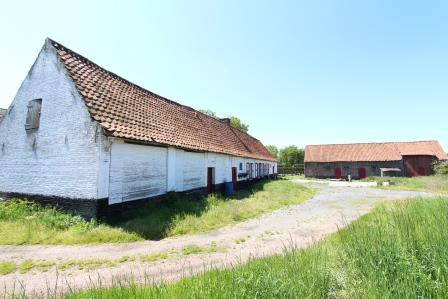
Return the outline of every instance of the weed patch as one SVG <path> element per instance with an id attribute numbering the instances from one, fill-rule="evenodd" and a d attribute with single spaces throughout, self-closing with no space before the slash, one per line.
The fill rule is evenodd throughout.
<path id="1" fill-rule="evenodd" d="M 392 181 L 393 185 L 383 188 L 388 189 L 402 190 L 421 191 L 430 192 L 442 194 L 448 194 L 448 175 L 433 175 L 433 176 L 407 177 L 383 177 L 385 178 L 377 177 L 371 177 L 364 179 L 367 181 L 378 181 L 381 189 L 382 182 L 387 181 Z"/>
<path id="2" fill-rule="evenodd" d="M 99 243 L 113 243 L 130 242 L 142 239 L 135 234 L 127 232 L 120 228 L 113 228 L 93 220 L 87 221 L 78 216 L 63 213 L 53 208 L 44 207 L 37 204 L 21 200 L 9 200 L 0 202 L 0 245 L 13 244 L 11 245 L 34 244 L 76 244 Z"/>

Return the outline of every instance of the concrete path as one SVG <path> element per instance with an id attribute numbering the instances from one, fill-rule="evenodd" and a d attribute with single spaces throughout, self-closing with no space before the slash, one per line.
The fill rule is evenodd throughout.
<path id="1" fill-rule="evenodd" d="M 51 245 L 0 246 L 0 261 L 14 261 L 18 263 L 27 259 L 38 260 L 48 260 L 60 263 L 67 260 L 78 259 L 118 259 L 125 256 L 138 258 L 134 261 L 124 262 L 112 267 L 103 267 L 91 271 L 72 268 L 58 272 L 54 267 L 45 272 L 34 270 L 24 274 L 15 273 L 0 276 L 0 294 L 6 292 L 10 293 L 15 289 L 15 294 L 43 295 L 67 292 L 67 291 L 101 285 L 108 286 L 116 279 L 132 279 L 138 282 L 149 283 L 175 280 L 211 269 L 228 267 L 246 262 L 251 259 L 281 253 L 292 248 L 302 248 L 343 227 L 370 211 L 374 204 L 382 200 L 395 200 L 431 195 L 427 193 L 407 191 L 398 191 L 368 188 L 330 187 L 325 184 L 301 181 L 296 183 L 309 184 L 320 191 L 313 198 L 301 204 L 287 207 L 257 218 L 205 234 L 169 238 L 158 241 L 148 241 L 123 244 L 114 244 L 79 246 Z M 171 252 L 167 259 L 155 262 L 141 262 L 138 256 Z M 185 255 L 181 253 L 183 249 L 193 245 L 206 249 L 204 253 Z M 216 244 L 218 250 L 208 250 L 211 244 Z"/>

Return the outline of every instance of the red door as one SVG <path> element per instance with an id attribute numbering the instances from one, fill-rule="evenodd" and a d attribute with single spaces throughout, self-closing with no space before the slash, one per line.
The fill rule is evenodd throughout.
<path id="1" fill-rule="evenodd" d="M 342 173 L 341 168 L 335 168 L 334 171 L 334 175 L 336 179 L 340 179 L 342 177 Z"/>
<path id="2" fill-rule="evenodd" d="M 232 167 L 232 177 L 233 189 L 236 190 L 237 186 L 237 167 Z"/>
<path id="3" fill-rule="evenodd" d="M 214 168 L 212 167 L 208 167 L 207 170 L 207 191 L 209 194 L 214 192 L 214 184 L 213 180 L 214 174 Z"/>
<path id="4" fill-rule="evenodd" d="M 358 178 L 361 179 L 365 178 L 366 176 L 366 169 L 364 168 L 358 168 Z"/>

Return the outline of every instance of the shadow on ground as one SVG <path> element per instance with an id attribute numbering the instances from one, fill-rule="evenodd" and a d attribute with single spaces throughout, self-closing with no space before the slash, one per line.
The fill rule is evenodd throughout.
<path id="1" fill-rule="evenodd" d="M 116 227 L 124 229 L 126 231 L 134 233 L 147 240 L 159 240 L 167 237 L 168 233 L 174 222 L 184 218 L 190 215 L 199 217 L 202 214 L 211 206 L 220 201 L 239 200 L 243 200 L 248 198 L 256 192 L 264 190 L 264 186 L 270 180 L 262 180 L 249 185 L 246 189 L 237 191 L 233 196 L 227 197 L 219 193 L 212 194 L 207 196 L 203 195 L 181 195 L 177 193 L 168 193 L 165 199 L 159 202 L 149 202 L 140 208 L 129 210 L 122 212 L 118 215 L 104 219 L 107 224 Z"/>

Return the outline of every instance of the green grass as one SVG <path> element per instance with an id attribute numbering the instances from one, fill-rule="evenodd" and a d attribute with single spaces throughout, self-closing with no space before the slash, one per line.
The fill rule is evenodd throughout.
<path id="1" fill-rule="evenodd" d="M 215 270 L 190 278 L 184 279 L 174 284 L 164 284 L 157 286 L 139 286 L 131 282 L 117 283 L 112 287 L 107 289 L 95 288 L 77 293 L 67 294 L 67 298 L 303 298 L 446 298 L 448 294 L 448 250 L 447 246 L 448 234 L 448 198 L 407 201 L 379 206 L 374 211 L 337 233 L 305 250 L 296 250 L 277 256 L 252 261 L 245 265 L 226 270 Z"/>
<path id="2" fill-rule="evenodd" d="M 5 275 L 13 272 L 16 271 L 17 267 L 15 263 L 14 262 L 4 261 L 0 261 L 0 275 Z"/>
<path id="3" fill-rule="evenodd" d="M 11 245 L 34 244 L 76 244 L 99 243 L 116 243 L 137 241 L 143 239 L 135 233 L 125 231 L 120 228 L 116 228 L 93 221 L 87 221 L 78 216 L 75 216 L 60 212 L 55 209 L 41 206 L 36 204 L 20 200 L 9 200 L 0 203 L 0 245 L 13 244 Z"/>
<path id="4" fill-rule="evenodd" d="M 288 180 L 275 180 L 256 183 L 250 190 L 238 192 L 234 197 L 227 198 L 219 194 L 214 194 L 196 199 L 185 198 L 172 194 L 168 200 L 159 205 L 150 205 L 145 209 L 136 214 L 129 216 L 130 220 L 117 224 L 127 231 L 132 231 L 146 239 L 161 239 L 166 237 L 205 232 L 209 231 L 252 218 L 288 205 L 300 203 L 312 197 L 314 193 L 312 190 Z"/>
<path id="5" fill-rule="evenodd" d="M 287 205 L 299 203 L 313 196 L 313 191 L 304 187 L 286 180 L 276 181 L 260 182 L 247 191 L 241 191 L 231 198 L 227 198 L 221 195 L 215 194 L 194 199 L 172 194 L 161 204 L 151 203 L 145 208 L 135 213 L 128 214 L 126 220 L 120 220 L 113 222 L 86 221 L 80 217 L 60 212 L 55 209 L 40 206 L 36 204 L 20 200 L 15 200 L 0 202 L 0 245 L 45 244 L 71 244 L 116 243 L 130 242 L 148 239 L 159 239 L 170 236 L 175 236 L 208 231 L 251 218 Z"/>
<path id="6" fill-rule="evenodd" d="M 384 188 L 390 189 L 403 190 L 422 191 L 438 193 L 443 194 L 448 194 L 448 175 L 433 175 L 433 176 L 407 177 L 389 177 L 385 178 L 377 177 L 369 177 L 364 180 L 371 181 L 378 181 L 381 186 L 383 181 L 390 181 L 395 184 Z"/>

